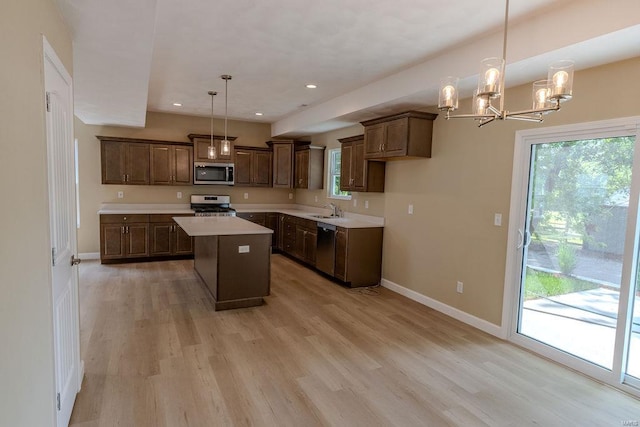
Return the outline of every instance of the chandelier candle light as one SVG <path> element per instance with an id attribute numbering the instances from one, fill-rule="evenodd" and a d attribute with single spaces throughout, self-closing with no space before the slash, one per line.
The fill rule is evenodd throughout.
<path id="1" fill-rule="evenodd" d="M 480 127 L 497 119 L 501 120 L 512 119 L 542 122 L 544 114 L 559 110 L 562 101 L 571 99 L 574 67 L 573 61 L 565 60 L 555 62 L 549 66 L 547 79 L 533 82 L 532 109 L 512 112 L 505 110 L 504 105 L 504 90 L 509 0 L 506 0 L 505 13 L 503 47 L 503 58 L 487 58 L 482 61 L 478 84 L 473 96 L 472 114 L 451 115 L 451 112 L 458 108 L 458 78 L 449 76 L 442 78 L 440 84 L 438 109 L 446 112 L 446 119 L 455 118 L 472 118 L 478 121 Z M 499 102 L 498 108 L 492 105 L 492 101 Z"/>

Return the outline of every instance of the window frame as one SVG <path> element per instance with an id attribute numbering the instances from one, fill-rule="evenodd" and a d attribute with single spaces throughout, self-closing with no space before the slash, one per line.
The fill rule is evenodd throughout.
<path id="1" fill-rule="evenodd" d="M 352 196 L 350 192 L 344 192 L 339 189 L 334 187 L 336 182 L 335 177 L 340 177 L 340 169 L 339 165 L 336 165 L 336 158 L 339 157 L 341 162 L 341 148 L 328 149 L 327 166 L 327 199 L 347 200 L 351 200 Z M 334 194 L 336 193 L 345 193 L 343 194 Z"/>

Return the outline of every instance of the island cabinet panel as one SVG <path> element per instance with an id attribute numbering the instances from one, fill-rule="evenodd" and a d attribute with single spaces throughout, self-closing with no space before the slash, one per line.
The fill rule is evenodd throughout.
<path id="1" fill-rule="evenodd" d="M 294 176 L 295 188 L 307 189 L 311 190 L 324 188 L 324 157 L 325 147 L 308 145 L 295 146 L 295 159 Z"/>
<path id="2" fill-rule="evenodd" d="M 150 149 L 150 165 L 151 171 L 150 183 L 153 185 L 191 185 L 193 181 L 193 169 L 192 148 L 187 146 L 165 145 L 152 145 Z"/>
<path id="3" fill-rule="evenodd" d="M 272 235 L 272 247 L 277 249 L 278 245 L 279 232 L 280 220 L 280 213 L 270 212 L 266 214 L 266 227 L 274 231 Z"/>
<path id="4" fill-rule="evenodd" d="M 242 186 L 265 187 L 271 187 L 272 183 L 272 154 L 271 149 L 255 147 L 246 147 L 236 146 L 235 150 L 235 186 Z"/>
<path id="5" fill-rule="evenodd" d="M 266 213 L 262 212 L 254 212 L 250 213 L 244 212 L 239 212 L 235 215 L 238 217 L 252 222 L 258 224 L 262 226 L 266 226 Z"/>
<path id="6" fill-rule="evenodd" d="M 385 170 L 386 166 L 385 162 L 370 161 L 365 158 L 365 152 L 364 135 L 355 135 L 357 136 L 339 139 L 341 143 L 341 171 L 340 188 L 342 191 L 363 192 L 384 192 Z"/>
<path id="7" fill-rule="evenodd" d="M 352 287 L 371 286 L 379 284 L 381 277 L 382 249 L 383 228 L 346 228 L 338 227 L 336 231 L 335 269 L 334 276 Z"/>
<path id="8" fill-rule="evenodd" d="M 149 158 L 150 152 L 149 144 L 127 142 L 116 140 L 101 140 L 101 162 L 102 184 L 116 184 L 147 185 L 150 181 L 150 175 Z"/>
<path id="9" fill-rule="evenodd" d="M 223 163 L 233 163 L 234 161 L 233 155 L 234 151 L 234 141 L 238 138 L 236 137 L 228 136 L 227 138 L 230 142 L 229 152 L 224 153 L 221 149 L 221 142 L 224 138 L 224 136 L 214 135 L 214 139 L 213 143 L 217 157 L 214 159 L 209 158 L 209 147 L 211 144 L 211 135 L 199 134 L 189 134 L 188 137 L 193 143 L 194 157 L 194 161 L 199 162 L 205 162 L 214 163 L 218 162 Z"/>
<path id="10" fill-rule="evenodd" d="M 364 158 L 372 160 L 387 160 L 408 157 L 431 157 L 432 134 L 433 124 L 437 114 L 414 111 L 409 111 L 402 113 L 361 122 L 364 127 Z"/>
<path id="11" fill-rule="evenodd" d="M 221 310 L 262 305 L 264 296 L 270 295 L 270 247 L 271 237 L 267 234 L 252 234 L 250 235 L 241 235 L 199 236 L 195 237 L 195 252 L 194 267 L 213 297 L 215 311 Z"/>

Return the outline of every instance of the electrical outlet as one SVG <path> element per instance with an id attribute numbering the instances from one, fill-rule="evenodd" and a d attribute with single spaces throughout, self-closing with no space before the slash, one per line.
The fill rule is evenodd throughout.
<path id="1" fill-rule="evenodd" d="M 293 193 L 289 193 L 288 196 L 288 197 L 291 201 L 293 198 Z"/>
<path id="2" fill-rule="evenodd" d="M 180 191 L 178 191 L 177 194 L 177 199 L 182 199 L 183 193 Z"/>
<path id="3" fill-rule="evenodd" d="M 413 204 L 409 204 L 408 207 L 408 214 L 411 215 L 414 213 L 414 208 Z"/>
<path id="4" fill-rule="evenodd" d="M 315 199 L 315 202 L 318 202 L 318 196 L 316 195 L 314 199 Z"/>
<path id="5" fill-rule="evenodd" d="M 243 199 L 248 199 L 249 197 L 249 193 L 247 193 L 245 192 L 243 196 L 245 198 Z"/>
<path id="6" fill-rule="evenodd" d="M 502 224 L 502 214 L 500 213 L 495 213 L 494 216 L 494 226 L 501 226 Z"/>
<path id="7" fill-rule="evenodd" d="M 124 192 L 122 191 L 118 191 L 117 193 L 117 197 L 120 199 L 124 198 Z"/>
<path id="8" fill-rule="evenodd" d="M 357 207 L 357 199 L 354 198 L 353 201 L 353 206 L 356 207 Z"/>
<path id="9" fill-rule="evenodd" d="M 457 293 L 463 293 L 463 282 L 459 281 L 457 281 L 457 287 L 456 289 Z"/>
<path id="10" fill-rule="evenodd" d="M 248 245 L 240 245 L 242 246 L 238 246 L 238 253 L 250 253 L 250 246 Z"/>
<path id="11" fill-rule="evenodd" d="M 365 200 L 364 205 L 365 209 L 368 209 L 369 208 L 369 204 L 368 200 Z"/>

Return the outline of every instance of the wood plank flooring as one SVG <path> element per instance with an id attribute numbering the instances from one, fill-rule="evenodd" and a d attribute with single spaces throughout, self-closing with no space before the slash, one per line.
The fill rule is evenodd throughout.
<path id="1" fill-rule="evenodd" d="M 88 262 L 81 264 L 81 353 L 85 363 L 85 378 L 70 421 L 72 426 L 344 426 L 619 426 L 628 421 L 640 421 L 640 401 L 497 339 L 385 289 L 370 293 L 343 288 L 281 255 L 272 256 L 272 293 L 262 307 L 214 312 L 209 296 L 194 274 L 192 260 L 113 265 Z"/>

